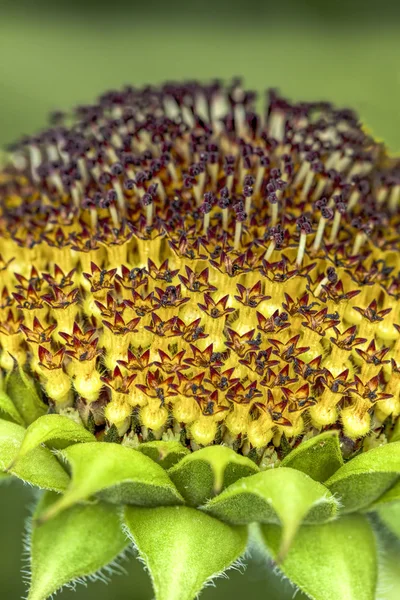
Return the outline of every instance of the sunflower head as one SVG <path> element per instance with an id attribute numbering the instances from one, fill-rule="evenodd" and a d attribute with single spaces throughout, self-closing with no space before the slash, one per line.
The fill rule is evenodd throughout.
<path id="1" fill-rule="evenodd" d="M 13 145 L 0 174 L 0 366 L 3 384 L 0 407 L 5 416 L 2 469 L 61 496 L 45 495 L 37 511 L 33 547 L 65 525 L 64 510 L 77 520 L 116 518 L 116 506 L 126 505 L 125 523 L 142 556 L 147 556 L 157 598 L 193 598 L 207 578 L 227 567 L 244 551 L 248 522 L 267 523 L 259 536 L 280 561 L 286 556 L 302 521 L 315 524 L 316 532 L 342 527 L 343 520 L 326 525 L 339 515 L 338 497 L 346 514 L 373 505 L 400 476 L 400 264 L 400 162 L 363 130 L 355 112 L 323 102 L 292 103 L 270 89 L 264 111 L 257 112 L 255 95 L 236 80 L 230 84 L 193 82 L 107 92 L 94 104 L 51 115 L 50 127 Z M 165 519 L 164 541 L 196 529 L 194 513 L 206 529 L 213 522 L 229 542 L 212 567 L 207 551 L 194 585 L 183 578 L 173 595 L 157 570 L 157 531 Z M 32 598 L 44 598 L 72 579 L 92 573 L 75 571 L 47 584 L 48 559 L 37 561 L 32 553 Z M 127 545 L 118 534 L 112 551 L 101 552 L 93 572 L 113 559 Z M 364 517 L 356 517 L 362 535 L 370 536 Z M 365 486 L 350 476 L 356 470 L 365 474 Z M 272 522 L 283 529 L 276 547 Z M 286 495 L 290 494 L 302 508 L 295 513 Z M 95 497 L 97 509 L 80 503 Z M 55 458 L 41 443 L 60 450 Z M 78 524 L 71 531 L 81 540 Z"/>

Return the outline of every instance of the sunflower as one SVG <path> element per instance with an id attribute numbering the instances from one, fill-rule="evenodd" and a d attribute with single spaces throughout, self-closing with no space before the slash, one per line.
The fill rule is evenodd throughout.
<path id="1" fill-rule="evenodd" d="M 400 162 L 366 132 L 353 111 L 322 102 L 292 103 L 270 89 L 264 111 L 257 112 L 257 95 L 235 80 L 229 84 L 189 82 L 107 91 L 93 104 L 51 115 L 49 128 L 12 146 L 0 174 L 0 356 L 1 382 L 0 463 L 5 477 L 14 476 L 44 489 L 31 523 L 31 600 L 44 599 L 64 585 L 100 571 L 133 544 L 150 572 L 157 600 L 192 600 L 210 578 L 225 570 L 245 553 L 250 531 L 253 544 L 275 561 L 296 586 L 315 599 L 375 599 L 378 554 L 370 522 L 363 513 L 400 505 Z M 344 570 L 343 582 L 335 579 L 335 564 Z"/>

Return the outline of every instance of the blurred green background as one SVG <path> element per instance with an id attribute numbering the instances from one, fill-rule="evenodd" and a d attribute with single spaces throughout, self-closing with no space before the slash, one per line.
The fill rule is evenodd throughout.
<path id="1" fill-rule="evenodd" d="M 4 145 L 23 134 L 32 132 L 44 125 L 47 112 L 55 108 L 67 108 L 75 103 L 90 101 L 106 88 L 126 84 L 156 83 L 167 79 L 229 77 L 243 75 L 248 86 L 260 90 L 270 86 L 278 87 L 293 99 L 330 99 L 341 105 L 354 106 L 376 136 L 385 140 L 392 149 L 400 150 L 400 3 L 370 0 L 337 0 L 329 2 L 316 0 L 230 0 L 204 0 L 200 3 L 189 0 L 147 0 L 141 3 L 127 0 L 95 1 L 0 0 L 0 145 Z M 1 505 L 5 507 L 0 513 L 0 593 L 4 600 L 19 599 L 25 590 L 20 578 L 23 522 L 28 513 L 27 508 L 33 497 L 31 490 L 18 484 L 4 484 L 0 493 Z M 229 579 L 218 581 L 218 588 L 208 588 L 201 597 L 205 600 L 230 599 L 290 600 L 294 590 L 252 563 L 244 577 L 232 571 Z M 149 600 L 152 596 L 148 578 L 132 560 L 127 566 L 129 574 L 115 579 L 113 585 L 94 584 L 87 589 L 78 586 L 75 600 Z M 60 598 L 70 598 L 70 592 L 62 592 Z"/>
<path id="2" fill-rule="evenodd" d="M 91 0 L 0 0 L 0 145 L 9 142 L 22 133 L 29 133 L 44 124 L 46 113 L 56 107 L 65 108 L 75 103 L 89 101 L 105 88 L 131 82 L 136 84 L 160 82 L 165 79 L 225 77 L 242 74 L 249 86 L 260 90 L 268 86 L 278 86 L 286 94 L 296 99 L 328 99 L 357 108 L 365 121 L 378 137 L 384 138 L 392 148 L 400 149 L 400 3 L 396 0 L 335 0 L 330 2 L 323 0 L 204 0 L 200 2 L 192 0 L 100 0 L 96 2 Z"/>

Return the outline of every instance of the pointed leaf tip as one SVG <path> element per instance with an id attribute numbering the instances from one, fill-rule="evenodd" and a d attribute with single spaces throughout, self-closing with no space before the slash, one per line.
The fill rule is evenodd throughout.
<path id="1" fill-rule="evenodd" d="M 342 506 L 342 512 L 346 513 L 367 508 L 375 502 L 386 492 L 390 489 L 400 476 L 400 442 L 391 442 L 355 456 L 344 465 L 331 477 L 324 484 L 340 499 Z"/>
<path id="2" fill-rule="evenodd" d="M 44 404 L 39 395 L 36 387 L 33 381 L 16 362 L 14 368 L 8 375 L 6 379 L 5 392 L 11 399 L 18 412 L 22 418 L 25 425 L 28 425 L 47 412 L 48 407 Z"/>
<path id="3" fill-rule="evenodd" d="M 114 560 L 126 548 L 128 541 L 121 529 L 119 507 L 101 502 L 95 504 L 76 506 L 68 509 L 61 515 L 39 526 L 40 518 L 58 499 L 54 493 L 46 493 L 40 500 L 33 516 L 30 544 L 31 581 L 28 600 L 44 600 L 63 586 L 77 579 L 93 575 Z"/>
<path id="4" fill-rule="evenodd" d="M 20 425 L 24 425 L 24 421 L 18 411 L 10 397 L 2 390 L 0 390 L 0 412 L 2 412 L 9 416 L 14 422 Z"/>
<path id="5" fill-rule="evenodd" d="M 67 488 L 69 481 L 69 477 L 65 470 L 48 448 L 42 447 L 37 447 L 33 449 L 30 455 L 22 457 L 17 463 L 16 459 L 26 431 L 23 427 L 12 422 L 0 420 L 0 470 L 5 471 L 32 485 L 45 489 L 59 492 L 63 491 Z"/>
<path id="6" fill-rule="evenodd" d="M 37 447 L 43 444 L 47 444 L 53 447 L 64 447 L 70 444 L 80 442 L 92 442 L 96 441 L 95 436 L 86 430 L 83 426 L 66 416 L 55 414 L 49 414 L 40 417 L 27 428 L 25 435 L 16 460 L 21 458 Z"/>
<path id="7" fill-rule="evenodd" d="M 116 443 L 88 442 L 90 443 L 78 443 L 59 452 L 71 467 L 71 483 L 63 496 L 42 515 L 42 519 L 47 520 L 73 504 L 87 500 L 94 496 L 115 504 L 132 504 L 150 506 L 182 504 L 183 500 L 179 493 L 163 468 L 142 453 Z"/>
<path id="8" fill-rule="evenodd" d="M 338 433 L 330 431 L 321 434 L 301 443 L 298 447 L 291 451 L 283 460 L 280 466 L 284 467 L 288 467 L 299 470 L 307 474 L 316 481 L 323 482 L 333 475 L 343 464 L 343 460 L 340 448 Z"/>
<path id="9" fill-rule="evenodd" d="M 275 470 L 264 471 L 236 482 L 226 489 L 218 496 L 203 506 L 202 510 L 224 521 L 234 524 L 249 524 L 253 522 L 268 523 L 280 523 L 282 527 L 282 537 L 278 558 L 280 562 L 287 553 L 299 527 L 303 521 L 310 523 L 323 522 L 334 519 L 337 515 L 338 505 L 337 501 L 323 485 L 315 481 L 302 472 L 283 467 Z"/>
<path id="10" fill-rule="evenodd" d="M 245 527 L 228 525 L 197 510 L 186 506 L 146 508 L 125 507 L 125 521 L 129 535 L 137 548 L 149 571 L 154 589 L 156 600 L 193 600 L 201 590 L 207 581 L 223 572 L 245 552 L 247 541 L 247 531 Z"/>
<path id="11" fill-rule="evenodd" d="M 165 469 L 169 469 L 181 460 L 182 458 L 191 453 L 188 449 L 178 442 L 174 441 L 153 441 L 140 444 L 137 448 L 137 450 L 143 453 Z"/>
<path id="12" fill-rule="evenodd" d="M 375 537 L 367 519 L 360 515 L 349 515 L 330 523 L 315 525 L 305 525 L 301 527 L 280 569 L 296 586 L 313 600 L 375 600 L 377 581 L 377 553 Z M 261 525 L 262 539 L 272 556 L 276 557 L 279 551 L 281 534 L 279 525 Z"/>
<path id="13" fill-rule="evenodd" d="M 239 479 L 256 473 L 260 470 L 255 463 L 248 458 L 238 454 L 226 446 L 210 446 L 197 451 L 185 457 L 176 465 L 168 471 L 169 476 L 189 505 L 194 506 L 199 506 Z"/>

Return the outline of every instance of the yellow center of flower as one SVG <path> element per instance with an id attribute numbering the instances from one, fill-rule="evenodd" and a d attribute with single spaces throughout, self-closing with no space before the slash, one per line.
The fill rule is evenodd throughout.
<path id="1" fill-rule="evenodd" d="M 112 426 L 121 438 L 151 439 L 174 435 L 193 447 L 223 442 L 246 454 L 255 449 L 259 454 L 269 443 L 279 447 L 284 437 L 289 444 L 329 428 L 337 428 L 357 446 L 369 432 L 388 433 L 400 414 L 400 288 L 399 261 L 400 191 L 399 162 L 386 156 L 385 148 L 364 133 L 353 113 L 322 103 L 292 104 L 272 92 L 265 116 L 255 113 L 255 96 L 235 83 L 230 86 L 189 84 L 106 93 L 96 105 L 78 107 L 72 115 L 53 115 L 53 127 L 16 145 L 0 175 L 0 368 L 11 371 L 15 360 L 40 381 L 46 401 L 56 411 L 73 406 L 100 437 Z"/>

